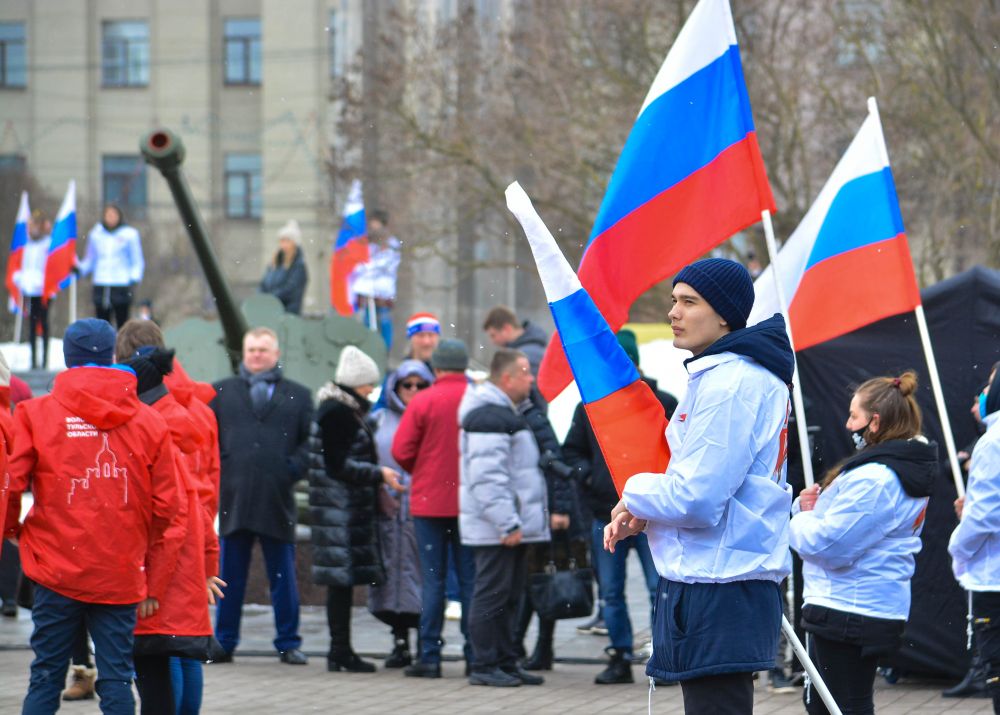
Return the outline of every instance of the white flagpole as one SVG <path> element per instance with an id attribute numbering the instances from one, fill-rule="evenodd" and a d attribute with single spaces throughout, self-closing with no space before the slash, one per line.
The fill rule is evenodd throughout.
<path id="1" fill-rule="evenodd" d="M 796 358 L 793 376 L 793 403 L 795 408 L 796 424 L 799 441 L 803 471 L 806 486 L 810 487 L 815 483 L 808 438 L 808 430 L 798 367 Z M 779 275 L 777 260 L 777 250 L 770 210 L 765 210 L 761 213 L 771 268 L 781 312 L 785 319 L 787 335 L 791 345 L 794 357 L 794 343 L 792 335 L 787 301 Z"/>
<path id="2" fill-rule="evenodd" d="M 71 279 L 69 301 L 69 320 L 70 324 L 76 322 L 77 318 L 77 278 L 75 274 L 71 276 Z"/>
<path id="3" fill-rule="evenodd" d="M 368 310 L 368 317 L 369 329 L 372 331 L 377 332 L 378 328 L 377 323 L 375 298 L 373 295 L 369 295 L 367 300 Z"/>
<path id="4" fill-rule="evenodd" d="M 800 641 L 787 617 L 782 616 L 782 629 L 809 676 L 811 684 L 815 686 L 817 691 L 827 708 L 829 715 L 842 715 L 842 712 L 824 682 L 821 675 L 815 665 L 811 660 L 806 649 Z"/>
<path id="5" fill-rule="evenodd" d="M 960 467 L 957 459 L 957 452 L 944 398 L 937 366 L 931 343 L 922 305 L 917 305 L 915 309 L 916 320 L 935 400 L 936 407 L 939 414 L 945 445 L 958 496 L 963 497 L 965 493 L 965 489 Z M 875 117 L 879 127 L 880 147 L 883 161 L 886 166 L 891 166 L 881 127 L 880 115 L 875 97 L 868 97 L 868 109 L 870 114 Z"/>

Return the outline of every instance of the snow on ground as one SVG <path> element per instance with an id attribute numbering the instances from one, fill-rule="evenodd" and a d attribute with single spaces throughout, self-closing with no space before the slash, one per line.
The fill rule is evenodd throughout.
<path id="1" fill-rule="evenodd" d="M 30 347 L 28 343 L 0 342 L 0 348 L 12 372 L 26 372 L 31 369 L 30 352 Z M 50 338 L 48 369 L 55 371 L 66 369 L 63 357 L 63 340 L 58 338 Z M 38 349 L 41 349 L 40 340 Z"/>

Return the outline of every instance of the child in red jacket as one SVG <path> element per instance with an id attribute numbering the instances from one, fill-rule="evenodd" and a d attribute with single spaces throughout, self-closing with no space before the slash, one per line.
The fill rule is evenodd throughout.
<path id="1" fill-rule="evenodd" d="M 186 512 L 179 492 L 173 443 L 163 418 L 138 400 L 135 373 L 127 367 L 112 365 L 115 334 L 108 322 L 89 318 L 70 325 L 64 337 L 64 357 L 69 369 L 56 377 L 52 394 L 20 404 L 15 417 L 15 448 L 9 464 L 10 492 L 4 534 L 19 538 L 23 572 L 35 585 L 31 644 L 35 654 L 23 713 L 55 713 L 76 633 L 85 622 L 95 642 L 99 676 L 96 687 L 103 713 L 134 713 L 134 701 L 131 689 L 133 634 L 137 613 L 140 619 L 154 615 L 167 589 L 184 536 Z M 22 526 L 18 524 L 20 496 L 30 486 L 35 501 Z"/>

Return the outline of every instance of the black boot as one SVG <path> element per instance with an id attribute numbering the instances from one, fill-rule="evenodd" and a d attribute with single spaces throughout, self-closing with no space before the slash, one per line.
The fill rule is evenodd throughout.
<path id="1" fill-rule="evenodd" d="M 607 651 L 611 658 L 607 668 L 595 677 L 595 684 L 618 684 L 633 683 L 634 681 L 631 669 L 631 653 L 627 653 L 614 648 L 608 648 Z"/>
<path id="2" fill-rule="evenodd" d="M 531 671 L 545 671 L 552 670 L 553 658 L 553 634 L 555 622 L 539 620 L 538 638 L 534 650 L 531 656 L 523 665 L 524 670 Z"/>
<path id="3" fill-rule="evenodd" d="M 345 651 L 331 652 L 327 658 L 327 668 L 328 672 L 339 672 L 341 671 L 359 673 L 372 673 L 376 671 L 376 667 L 373 663 L 363 660 L 352 650 Z"/>
<path id="4" fill-rule="evenodd" d="M 384 662 L 384 667 L 388 669 L 394 669 L 403 668 L 412 664 L 412 656 L 409 649 L 407 639 L 403 638 L 396 638 L 394 648 L 391 654 Z"/>
<path id="5" fill-rule="evenodd" d="M 954 686 L 942 692 L 942 697 L 955 698 L 965 698 L 969 697 L 986 698 L 990 697 L 986 683 L 986 670 L 979 655 L 978 650 L 974 650 L 969 669 L 961 682 Z"/>

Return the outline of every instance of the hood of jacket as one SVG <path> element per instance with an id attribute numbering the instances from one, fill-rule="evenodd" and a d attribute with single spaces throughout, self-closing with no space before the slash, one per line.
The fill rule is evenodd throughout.
<path id="1" fill-rule="evenodd" d="M 319 406 L 316 412 L 315 421 L 319 422 L 329 411 L 339 405 L 345 405 L 363 419 L 371 407 L 371 403 L 365 398 L 361 396 L 351 388 L 330 381 L 324 384 L 317 392 L 317 402 Z"/>
<path id="2" fill-rule="evenodd" d="M 139 409 L 140 403 L 137 393 L 137 377 L 131 369 L 120 365 L 105 366 L 86 366 L 71 368 L 56 376 L 52 392 L 53 398 L 66 409 L 102 430 L 112 429 L 131 419 Z"/>
<path id="3" fill-rule="evenodd" d="M 490 404 L 504 407 L 514 412 L 518 412 L 509 397 L 498 387 L 488 380 L 480 384 L 471 386 L 465 392 L 459 407 L 459 422 L 463 423 L 466 415 L 477 408 Z"/>
<path id="4" fill-rule="evenodd" d="M 794 356 L 785 328 L 785 322 L 781 313 L 775 315 L 755 325 L 733 331 L 714 342 L 702 353 L 686 360 L 685 365 L 695 360 L 711 355 L 728 352 L 749 357 L 776 376 L 785 384 L 791 384 L 794 370 Z"/>
<path id="5" fill-rule="evenodd" d="M 907 440 L 891 440 L 867 447 L 844 463 L 841 471 L 845 472 L 865 464 L 875 462 L 885 465 L 895 473 L 907 495 L 916 498 L 928 497 L 932 495 L 939 467 L 938 458 L 938 445 L 934 442 L 929 442 L 921 437 Z"/>
<path id="6" fill-rule="evenodd" d="M 396 390 L 398 383 L 408 377 L 416 375 L 430 384 L 434 382 L 434 375 L 423 361 L 412 359 L 406 359 L 387 377 L 384 388 L 385 394 L 384 403 L 393 411 L 400 414 L 404 411 L 405 407 Z"/>
<path id="7" fill-rule="evenodd" d="M 511 349 L 521 349 L 524 345 L 536 344 L 544 348 L 548 345 L 548 335 L 542 328 L 530 321 L 525 321 L 522 326 L 524 331 L 519 337 L 509 343 L 507 347 Z"/>

